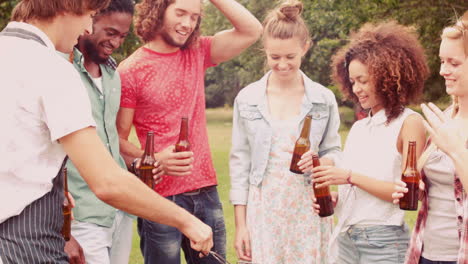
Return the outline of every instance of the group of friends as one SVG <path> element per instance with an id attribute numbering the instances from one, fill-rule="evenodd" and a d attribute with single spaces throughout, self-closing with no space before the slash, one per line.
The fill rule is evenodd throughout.
<path id="1" fill-rule="evenodd" d="M 229 162 L 231 182 L 230 198 L 235 214 L 235 247 L 238 259 L 244 263 L 271 264 L 288 263 L 437 264 L 468 263 L 468 199 L 465 191 L 468 181 L 468 12 L 442 31 L 439 57 L 447 93 L 454 101 L 444 112 L 432 103 L 420 105 L 426 118 L 407 107 L 420 99 L 429 71 L 424 52 L 414 28 L 391 21 L 366 24 L 349 36 L 349 42 L 334 55 L 331 64 L 333 80 L 343 94 L 368 112 L 352 125 L 342 152 L 339 131 L 340 117 L 335 96 L 329 89 L 313 81 L 300 70 L 302 59 L 313 44 L 306 24 L 302 18 L 303 4 L 298 0 L 285 0 L 268 13 L 262 24 L 245 8 L 234 0 L 209 0 L 234 27 L 211 36 L 201 36 L 202 0 L 143 0 L 135 6 L 131 0 L 21 0 L 13 10 L 10 23 L 0 32 L 0 78 L 2 82 L 0 150 L 3 154 L 0 164 L 0 263 L 128 263 L 131 249 L 133 221 L 136 215 L 141 250 L 145 263 L 180 264 L 182 248 L 187 263 L 218 263 L 218 255 L 226 259 L 226 229 L 206 129 L 204 79 L 205 71 L 238 55 L 261 38 L 269 71 L 260 79 L 241 90 L 234 101 L 232 143 Z M 404 212 L 398 208 L 398 201 L 408 189 L 400 179 L 406 164 L 409 141 L 415 141 L 421 179 L 421 206 L 412 235 L 404 222 Z M 141 147 L 145 146 L 147 131 L 154 131 L 155 162 L 153 172 L 155 187 L 151 190 L 126 168 L 139 169 L 143 150 L 128 140 L 133 125 Z M 296 174 L 289 171 L 293 148 L 306 116 L 311 116 L 312 124 L 309 135 L 311 147 L 298 164 L 305 174 Z M 319 217 L 311 182 L 320 187 L 338 185 L 338 192 L 331 192 L 338 223 L 333 228 L 333 217 Z M 69 188 L 74 204 L 71 240 L 65 242 L 62 236 L 63 167 L 67 167 Z M 118 65 L 111 55 L 121 46 L 133 23 L 134 31 L 144 44 Z M 181 117 L 188 117 L 191 151 L 175 152 Z M 321 166 L 312 167 L 312 157 L 320 155 Z"/>

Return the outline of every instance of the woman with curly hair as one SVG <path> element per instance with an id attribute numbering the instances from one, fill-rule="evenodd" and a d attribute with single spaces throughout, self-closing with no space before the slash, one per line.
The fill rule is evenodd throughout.
<path id="1" fill-rule="evenodd" d="M 428 75 L 428 69 L 423 50 L 413 29 L 393 22 L 386 22 L 378 24 L 366 24 L 355 34 L 351 35 L 350 43 L 339 51 L 333 58 L 333 79 L 345 95 L 369 111 L 368 116 L 353 125 L 348 135 L 343 154 L 343 159 L 340 167 L 320 166 L 312 169 L 313 180 L 318 186 L 339 185 L 336 210 L 339 221 L 332 237 L 330 252 L 331 258 L 338 257 L 333 263 L 372 263 L 387 264 L 403 263 L 409 239 L 408 230 L 404 222 L 404 212 L 392 203 L 392 193 L 394 189 L 394 181 L 400 178 L 407 157 L 408 141 L 416 141 L 418 158 L 424 148 L 425 132 L 421 116 L 415 112 L 406 107 L 409 103 L 415 102 L 422 93 L 424 82 Z M 320 207 L 314 203 L 316 210 Z"/>
<path id="2" fill-rule="evenodd" d="M 425 125 L 430 133 L 430 143 L 419 159 L 418 165 L 424 184 L 420 184 L 422 203 L 413 232 L 405 263 L 410 264 L 464 264 L 468 263 L 468 201 L 466 193 L 468 186 L 468 79 L 468 11 L 464 16 L 453 25 L 443 30 L 439 54 L 441 62 L 440 73 L 446 80 L 446 91 L 454 99 L 452 105 L 443 112 L 432 104 L 421 106 L 428 121 Z M 407 190 L 403 182 L 399 183 L 393 196 L 396 204 Z"/>

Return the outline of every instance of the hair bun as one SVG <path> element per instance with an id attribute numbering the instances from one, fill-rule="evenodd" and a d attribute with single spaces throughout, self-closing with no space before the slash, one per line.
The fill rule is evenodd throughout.
<path id="1" fill-rule="evenodd" d="M 283 16 L 280 18 L 286 18 L 292 20 L 296 19 L 296 17 L 300 16 L 302 12 L 303 8 L 303 6 L 302 2 L 295 0 L 290 0 L 282 3 L 279 7 L 279 13 Z"/>

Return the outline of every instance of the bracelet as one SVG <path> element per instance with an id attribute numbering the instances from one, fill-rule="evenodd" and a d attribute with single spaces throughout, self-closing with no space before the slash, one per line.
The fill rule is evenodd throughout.
<path id="1" fill-rule="evenodd" d="M 347 183 L 351 185 L 351 187 L 355 185 L 351 182 L 352 170 L 350 169 L 347 174 L 347 178 L 346 179 Z"/>

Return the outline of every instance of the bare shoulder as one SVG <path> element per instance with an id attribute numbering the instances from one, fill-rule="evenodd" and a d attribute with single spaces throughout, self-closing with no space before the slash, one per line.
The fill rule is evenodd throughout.
<path id="1" fill-rule="evenodd" d="M 415 113 L 408 115 L 404 120 L 402 129 L 404 129 L 407 127 L 413 129 L 417 129 L 418 127 L 422 127 L 424 130 L 423 121 L 424 120 L 423 118 L 420 114 L 415 112 Z"/>
<path id="2" fill-rule="evenodd" d="M 417 141 L 421 140 L 425 141 L 425 131 L 426 133 L 423 123 L 423 118 L 420 114 L 416 113 L 415 113 L 408 115 L 405 119 L 402 126 L 400 136 L 402 139 L 409 140 L 417 140 Z"/>

